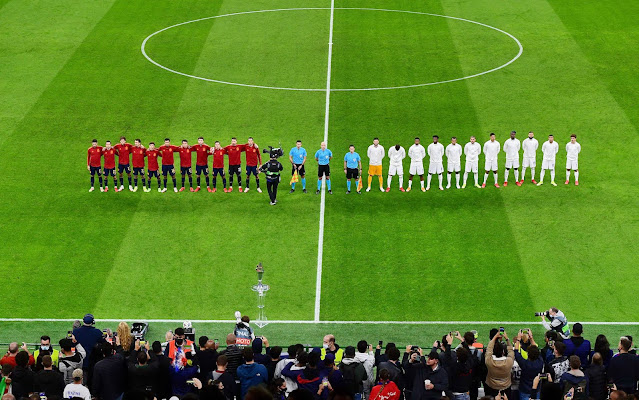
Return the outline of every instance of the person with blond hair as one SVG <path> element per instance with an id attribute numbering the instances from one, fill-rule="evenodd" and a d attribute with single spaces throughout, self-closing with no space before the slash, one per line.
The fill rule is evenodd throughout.
<path id="1" fill-rule="evenodd" d="M 135 347 L 135 341 L 129 326 L 126 322 L 122 321 L 118 325 L 116 332 L 119 339 L 120 343 L 115 351 L 122 352 L 125 357 L 127 357 Z"/>

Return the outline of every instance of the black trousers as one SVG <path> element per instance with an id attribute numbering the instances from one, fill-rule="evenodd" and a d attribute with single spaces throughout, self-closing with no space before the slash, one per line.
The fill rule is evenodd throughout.
<path id="1" fill-rule="evenodd" d="M 270 199 L 271 202 L 276 202 L 277 190 L 279 183 L 279 179 L 272 181 L 271 180 L 267 180 L 267 189 Z"/>

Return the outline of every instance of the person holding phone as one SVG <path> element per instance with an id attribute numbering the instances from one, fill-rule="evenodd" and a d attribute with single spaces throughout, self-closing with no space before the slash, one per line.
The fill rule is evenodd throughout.
<path id="1" fill-rule="evenodd" d="M 528 329 L 526 330 L 520 330 L 519 333 L 515 339 L 515 346 L 514 351 L 515 359 L 521 370 L 521 375 L 519 385 L 519 395 L 520 400 L 529 400 L 533 392 L 532 386 L 535 378 L 542 373 L 544 365 L 539 348 L 535 342 L 531 331 Z M 529 344 L 527 348 L 527 358 L 524 358 L 521 346 L 521 338 L 525 333 L 529 339 Z"/>
<path id="2" fill-rule="evenodd" d="M 485 360 L 487 371 L 485 390 L 486 395 L 495 397 L 499 394 L 504 393 L 510 400 L 511 396 L 511 372 L 515 359 L 513 348 L 507 335 L 504 328 L 502 326 L 491 340 L 486 349 Z M 503 343 L 501 339 L 504 339 Z"/>

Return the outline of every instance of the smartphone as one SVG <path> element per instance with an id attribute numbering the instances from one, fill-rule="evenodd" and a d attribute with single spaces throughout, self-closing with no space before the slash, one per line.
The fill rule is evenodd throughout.
<path id="1" fill-rule="evenodd" d="M 546 374 L 539 374 L 538 376 L 540 380 L 547 380 L 548 378 Z"/>
<path id="2" fill-rule="evenodd" d="M 186 384 L 193 385 L 194 385 L 194 381 L 192 380 L 188 380 L 187 379 Z"/>
<path id="3" fill-rule="evenodd" d="M 574 394 L 575 393 L 573 393 L 569 391 L 569 393 L 568 391 L 564 397 L 565 400 L 567 400 L 572 399 L 572 398 Z"/>
<path id="4" fill-rule="evenodd" d="M 499 330 L 500 333 L 504 333 L 505 330 L 504 327 L 500 327 Z"/>
<path id="5" fill-rule="evenodd" d="M 383 341 L 381 340 L 379 340 L 378 345 L 381 347 L 383 343 Z"/>
<path id="6" fill-rule="evenodd" d="M 72 338 L 73 334 L 73 333 L 72 331 L 68 331 L 67 334 L 67 338 L 70 338 L 68 339 Z"/>
<path id="7" fill-rule="evenodd" d="M 140 343 L 140 347 L 144 347 L 146 345 L 146 341 L 140 340 L 139 345 Z"/>
<path id="8" fill-rule="evenodd" d="M 214 339 L 214 343 L 217 344 L 219 343 L 219 339 Z"/>
<path id="9" fill-rule="evenodd" d="M 39 394 L 40 400 L 47 400 L 47 397 L 45 392 L 40 392 Z"/>
<path id="10" fill-rule="evenodd" d="M 324 377 L 322 381 L 323 386 L 326 387 L 328 386 L 329 382 L 327 377 Z"/>

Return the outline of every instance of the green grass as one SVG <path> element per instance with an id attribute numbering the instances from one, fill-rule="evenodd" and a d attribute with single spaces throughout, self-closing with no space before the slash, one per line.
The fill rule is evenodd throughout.
<path id="1" fill-rule="evenodd" d="M 546 0 L 525 3 L 484 0 L 469 1 L 337 0 L 335 6 L 408 10 L 465 18 L 498 27 L 516 36 L 524 46 L 523 57 L 504 69 L 473 79 L 412 89 L 331 93 L 329 145 L 333 152 L 333 195 L 326 198 L 321 320 L 482 320 L 527 321 L 534 311 L 556 304 L 574 321 L 632 321 L 639 312 L 633 282 L 639 260 L 632 246 L 639 232 L 639 190 L 632 172 L 639 127 L 636 23 L 639 4 L 607 0 L 595 3 Z M 290 170 L 285 168 L 279 206 L 270 208 L 263 193 L 119 193 L 87 193 L 86 151 L 91 139 L 141 138 L 143 142 L 204 138 L 209 143 L 253 136 L 260 146 L 281 144 L 288 150 L 300 138 L 312 156 L 324 136 L 325 93 L 269 90 L 216 84 L 169 73 L 147 62 L 139 48 L 147 35 L 175 23 L 236 12 L 277 8 L 330 7 L 329 0 L 238 1 L 156 1 L 0 0 L 0 208 L 2 255 L 0 262 L 7 304 L 0 317 L 75 318 L 92 311 L 99 318 L 229 319 L 237 308 L 249 314 L 255 307 L 253 267 L 261 260 L 266 267 L 267 315 L 272 320 L 313 320 L 320 196 L 287 193 Z M 346 195 L 341 159 L 352 142 L 363 156 L 374 135 L 386 148 L 399 142 L 407 149 L 416 135 L 426 144 L 434 133 L 445 143 L 454 135 L 463 143 L 474 134 L 482 144 L 493 130 L 502 142 L 514 128 L 522 139 L 532 129 L 541 143 L 552 132 L 560 143 L 556 182 L 564 181 L 565 144 L 570 133 L 577 133 L 582 146 L 580 187 L 517 187 L 402 193 Z M 504 34 L 466 22 L 418 14 L 336 9 L 333 35 L 332 88 L 357 88 L 414 84 L 458 78 L 499 66 L 517 54 L 517 45 Z M 161 33 L 149 41 L 147 51 L 156 61 L 184 73 L 241 83 L 304 88 L 325 87 L 330 12 L 324 9 L 258 13 L 203 20 Z M 443 326 L 381 326 L 269 325 L 264 331 L 286 341 L 317 340 L 329 328 L 349 340 L 362 336 L 403 342 L 402 335 L 438 336 Z M 66 325 L 1 323 L 3 341 L 25 330 L 34 339 L 42 329 L 64 334 Z M 315 162 L 307 167 L 309 191 L 315 191 Z M 596 327 L 614 336 L 625 332 L 627 327 Z M 169 325 L 157 324 L 152 334 L 159 336 Z M 223 328 L 202 324 L 202 330 Z"/>

